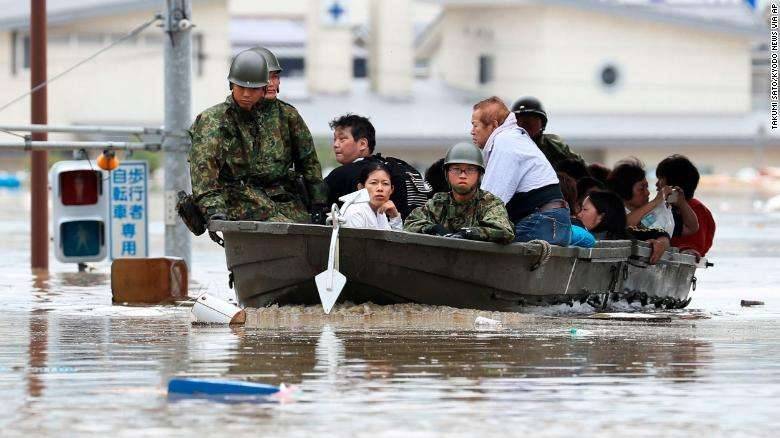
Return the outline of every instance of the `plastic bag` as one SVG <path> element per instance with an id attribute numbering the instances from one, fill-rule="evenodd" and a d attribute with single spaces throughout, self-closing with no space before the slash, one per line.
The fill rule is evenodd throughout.
<path id="1" fill-rule="evenodd" d="M 661 202 L 649 213 L 641 219 L 641 223 L 648 228 L 664 229 L 671 237 L 673 235 L 675 224 L 671 208 L 666 202 Z"/>

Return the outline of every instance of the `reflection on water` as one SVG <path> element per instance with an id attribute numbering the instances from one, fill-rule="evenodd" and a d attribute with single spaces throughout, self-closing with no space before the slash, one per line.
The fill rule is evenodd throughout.
<path id="1" fill-rule="evenodd" d="M 261 330 L 190 325 L 186 309 L 137 316 L 121 306 L 97 313 L 86 304 L 56 313 L 39 297 L 43 310 L 9 312 L 0 319 L 0 388 L 0 398 L 10 401 L 0 417 L 3 427 L 26 433 L 55 433 L 65 426 L 77 433 L 102 433 L 123 428 L 156 430 L 165 436 L 224 432 L 222 425 L 229 423 L 233 433 L 297 435 L 340 432 L 369 435 L 366 431 L 383 431 L 389 435 L 424 430 L 450 436 L 466 435 L 476 421 L 488 433 L 535 431 L 531 424 L 542 424 L 551 435 L 564 434 L 575 422 L 594 433 L 609 425 L 612 435 L 653 430 L 653 424 L 696 433 L 702 429 L 724 433 L 738 429 L 758 432 L 773 421 L 771 403 L 780 388 L 780 373 L 769 347 L 777 345 L 774 322 L 756 330 L 755 322 L 737 320 L 725 325 L 714 319 L 653 324 L 587 320 L 578 315 L 567 317 L 534 317 L 532 321 L 495 331 L 480 331 L 459 327 L 453 317 L 453 329 L 416 329 L 400 322 L 396 329 L 360 327 L 323 322 L 318 329 L 297 325 Z M 197 398 L 169 403 L 164 391 L 168 378 L 177 375 L 220 377 L 298 386 L 295 404 L 223 404 Z M 741 409 L 751 420 L 727 420 L 725 425 L 714 414 L 727 409 Z M 734 342 L 733 332 L 751 332 L 752 338 Z M 747 410 L 738 406 L 758 400 L 765 401 Z M 569 328 L 576 327 L 587 335 L 572 334 Z M 681 402 L 686 409 L 668 409 Z"/>

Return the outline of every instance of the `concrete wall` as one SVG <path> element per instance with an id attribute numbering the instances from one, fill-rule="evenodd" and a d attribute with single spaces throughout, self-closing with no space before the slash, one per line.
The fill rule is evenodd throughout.
<path id="1" fill-rule="evenodd" d="M 234 16 L 241 16 L 271 18 L 282 18 L 299 19 L 306 16 L 310 7 L 309 0 L 287 0 L 281 1 L 259 0 L 228 0 L 229 13 Z M 441 10 L 441 6 L 426 0 L 408 0 L 413 21 L 417 23 L 427 23 L 434 19 Z M 371 0 L 350 0 L 348 4 L 350 8 L 350 22 L 354 25 L 367 24 L 370 19 Z M 389 3 L 395 3 L 395 0 L 384 0 Z"/>
<path id="2" fill-rule="evenodd" d="M 373 0 L 371 4 L 371 26 L 369 68 L 372 90 L 384 96 L 391 98 L 410 98 L 413 76 L 413 33 L 411 17 L 411 0 L 396 0 L 392 2 L 377 0 Z"/>
<path id="3" fill-rule="evenodd" d="M 450 7 L 445 10 L 441 50 L 432 64 L 434 73 L 454 87 L 485 95 L 498 94 L 511 102 L 521 95 L 530 94 L 540 97 L 549 108 L 566 113 L 743 113 L 749 111 L 751 79 L 750 42 L 746 37 L 705 31 L 692 28 L 612 16 L 566 7 L 530 5 L 505 7 Z M 494 60 L 494 81 L 481 86 L 477 83 L 479 55 L 491 55 Z M 610 63 L 620 71 L 616 86 L 606 88 L 600 81 L 600 71 Z"/>
<path id="4" fill-rule="evenodd" d="M 164 114 L 163 31 L 154 24 L 135 39 L 117 46 L 51 84 L 48 90 L 49 124 L 89 123 L 112 124 L 110 123 L 161 125 Z M 193 115 L 214 104 L 224 100 L 228 93 L 226 77 L 230 58 L 229 42 L 227 38 L 228 15 L 225 0 L 204 1 L 193 4 L 194 35 L 201 35 L 203 57 L 200 75 L 193 71 Z M 104 17 L 49 27 L 48 76 L 53 76 L 108 44 L 113 35 L 120 36 L 150 18 L 155 11 L 151 10 L 118 16 Z M 29 70 L 23 69 L 13 76 L 10 65 L 11 35 L 3 31 L 0 35 L 0 80 L 4 85 L 0 91 L 0 102 L 5 102 L 29 89 L 30 77 Z M 29 123 L 29 98 L 0 113 L 3 123 Z M 197 47 L 194 38 L 193 51 Z"/>
<path id="5" fill-rule="evenodd" d="M 604 158 L 603 162 L 609 166 L 613 166 L 618 161 L 627 157 L 634 156 L 642 160 L 649 169 L 653 170 L 661 160 L 672 154 L 681 154 L 686 156 L 699 168 L 701 173 L 728 174 L 732 175 L 741 169 L 750 167 L 761 168 L 769 166 L 777 166 L 780 161 L 780 149 L 747 149 L 739 147 L 728 148 L 722 147 L 710 147 L 703 145 L 696 147 L 650 147 L 639 149 L 623 149 L 615 148 L 604 151 Z"/>
<path id="6" fill-rule="evenodd" d="M 639 149 L 634 148 L 580 151 L 573 147 L 576 152 L 580 153 L 588 162 L 599 162 L 612 167 L 619 161 L 628 157 L 636 157 L 643 161 L 651 174 L 649 178 L 654 179 L 654 169 L 661 160 L 675 153 L 687 156 L 699 169 L 702 174 L 734 175 L 740 170 L 746 168 L 760 168 L 776 166 L 780 163 L 780 150 L 776 149 L 759 150 L 755 149 L 711 147 L 703 145 L 695 147 L 650 147 Z M 406 146 L 402 147 L 395 147 L 384 143 L 381 147 L 381 153 L 386 156 L 392 156 L 402 158 L 422 171 L 436 160 L 443 157 L 446 152 L 447 145 L 440 148 Z M 333 151 L 327 151 L 331 156 Z"/>
<path id="7" fill-rule="evenodd" d="M 309 0 L 309 6 L 306 17 L 307 34 L 306 55 L 305 61 L 306 65 L 305 71 L 307 90 L 312 93 L 333 94 L 344 94 L 350 91 L 352 80 L 353 38 L 350 26 L 329 26 L 322 23 L 321 9 L 324 4 L 324 0 Z"/>

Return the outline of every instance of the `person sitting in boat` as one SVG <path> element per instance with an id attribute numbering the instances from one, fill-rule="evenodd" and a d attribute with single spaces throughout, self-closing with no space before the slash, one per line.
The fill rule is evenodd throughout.
<path id="1" fill-rule="evenodd" d="M 577 217 L 581 208 L 578 198 L 577 185 L 575 179 L 562 171 L 558 171 L 557 176 L 560 181 L 560 186 L 565 200 L 570 207 L 572 228 L 571 226 L 571 236 L 569 246 L 575 246 L 589 248 L 594 246 L 596 241 L 592 234 L 586 229 Z"/>
<path id="2" fill-rule="evenodd" d="M 377 229 L 382 230 L 403 230 L 403 224 L 400 214 L 390 197 L 394 190 L 391 180 L 389 168 L 382 163 L 371 163 L 362 168 L 358 186 L 359 190 L 365 190 L 368 194 L 368 201 L 351 203 L 342 214 L 345 220 L 345 227 Z"/>
<path id="3" fill-rule="evenodd" d="M 329 190 L 328 205 L 335 203 L 343 196 L 355 191 L 363 167 L 373 162 L 380 162 L 386 164 L 391 172 L 391 179 L 395 189 L 392 198 L 403 218 L 415 207 L 423 205 L 429 198 L 432 190 L 423 177 L 415 168 L 402 160 L 392 157 L 384 157 L 378 153 L 374 153 L 376 144 L 375 135 L 375 128 L 368 118 L 353 114 L 346 114 L 331 121 L 330 126 L 334 132 L 333 148 L 336 160 L 342 165 L 334 170 L 324 178 Z"/>
<path id="4" fill-rule="evenodd" d="M 571 223 L 569 209 L 563 198 L 555 171 L 550 163 L 525 130 L 517 125 L 515 117 L 500 98 L 494 96 L 479 102 L 473 107 L 471 135 L 473 141 L 483 152 L 486 168 L 481 188 L 493 194 L 505 203 L 509 216 L 515 227 L 515 241 L 524 242 L 540 239 L 556 245 L 567 246 L 570 240 Z"/>
<path id="5" fill-rule="evenodd" d="M 703 257 L 712 246 L 715 230 L 715 224 L 712 214 L 708 208 L 698 200 L 693 197 L 700 178 L 697 168 L 686 156 L 674 154 L 661 161 L 656 168 L 657 184 L 659 188 L 665 186 L 678 187 L 682 194 L 676 203 L 672 203 L 672 212 L 676 223 L 681 222 L 686 223 L 684 218 L 692 212 L 697 220 L 698 230 L 692 233 L 687 233 L 676 226 L 671 241 L 672 245 L 679 248 L 681 252 L 689 253 L 699 258 Z"/>
<path id="6" fill-rule="evenodd" d="M 671 236 L 678 235 L 688 235 L 698 231 L 698 223 L 695 215 L 688 205 L 686 215 L 682 216 L 683 224 L 676 224 L 670 205 L 680 203 L 679 191 L 667 185 L 659 186 L 656 196 L 651 200 L 643 163 L 634 157 L 622 161 L 614 168 L 607 180 L 608 187 L 623 199 L 627 215 L 627 225 L 633 227 L 643 225 L 648 228 L 662 228 Z M 679 195 L 670 196 L 674 193 Z"/>
<path id="7" fill-rule="evenodd" d="M 601 190 L 594 190 L 584 199 L 582 207 L 577 216 L 584 230 L 574 230 L 580 226 L 573 226 L 573 234 L 579 235 L 583 232 L 590 232 L 595 240 L 616 240 L 631 239 L 642 240 L 651 245 L 652 250 L 649 264 L 655 264 L 670 246 L 669 236 L 665 231 L 658 229 L 653 229 L 642 226 L 634 227 L 628 227 L 623 200 L 613 192 Z M 581 245 L 587 248 L 591 246 Z M 583 238 L 583 242 L 587 240 Z"/>
<path id="8" fill-rule="evenodd" d="M 189 131 L 192 146 L 189 152 L 190 174 L 193 193 L 204 220 L 243 220 L 309 223 L 320 212 L 307 210 L 303 195 L 297 185 L 298 175 L 315 186 L 322 183 L 320 165 L 305 124 L 296 125 L 299 134 L 310 141 L 294 145 L 284 139 L 285 130 L 281 129 L 277 115 L 263 113 L 261 109 L 269 83 L 268 63 L 262 55 L 252 50 L 244 50 L 233 57 L 228 76 L 229 94 L 225 101 L 206 109 L 197 116 Z M 325 201 L 324 184 L 309 200 L 319 205 Z M 285 110 L 291 113 L 296 110 L 288 105 Z M 295 164 L 295 171 L 291 173 L 290 164 Z"/>
<path id="9" fill-rule="evenodd" d="M 333 131 L 333 149 L 336 161 L 341 165 L 329 173 L 324 179 L 329 189 L 328 204 L 332 205 L 341 197 L 355 191 L 363 168 L 370 160 L 365 160 L 373 154 L 375 147 L 375 129 L 368 118 L 353 114 L 346 114 L 331 121 L 330 126 Z"/>
<path id="10" fill-rule="evenodd" d="M 445 158 L 442 157 L 429 166 L 425 173 L 425 179 L 433 190 L 433 193 L 448 192 L 449 190 L 449 184 L 444 169 L 444 164 Z"/>
<path id="11" fill-rule="evenodd" d="M 469 143 L 459 143 L 450 148 L 444 160 L 444 168 L 451 191 L 443 193 L 436 193 L 424 206 L 416 208 L 405 221 L 404 231 L 464 239 L 508 244 L 514 239 L 513 227 L 502 201 L 490 193 L 479 188 L 480 181 L 485 170 L 482 153 Z"/>

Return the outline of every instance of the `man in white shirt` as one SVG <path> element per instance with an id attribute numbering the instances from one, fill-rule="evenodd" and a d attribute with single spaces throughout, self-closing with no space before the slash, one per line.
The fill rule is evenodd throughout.
<path id="1" fill-rule="evenodd" d="M 540 239 L 556 245 L 565 246 L 569 244 L 571 232 L 570 212 L 561 192 L 557 175 L 549 162 L 526 132 L 517 125 L 515 116 L 501 99 L 494 96 L 475 104 L 473 108 L 471 133 L 473 142 L 482 150 L 486 165 L 486 169 L 481 188 L 500 198 L 506 205 L 510 220 L 515 224 L 515 242 L 524 242 Z"/>

